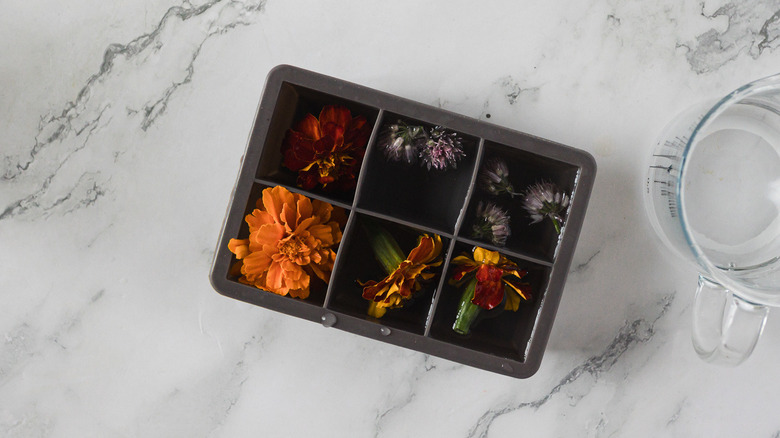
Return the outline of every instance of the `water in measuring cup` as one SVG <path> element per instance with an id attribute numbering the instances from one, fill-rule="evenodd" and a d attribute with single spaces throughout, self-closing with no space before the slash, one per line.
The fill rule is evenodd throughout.
<path id="1" fill-rule="evenodd" d="M 722 269 L 730 271 L 731 276 L 743 276 L 746 281 L 760 280 L 763 284 L 751 285 L 757 287 L 779 287 L 778 278 L 766 279 L 766 271 L 773 271 L 780 278 L 780 182 L 780 114 L 761 105 L 741 103 L 731 106 L 698 134 L 699 142 L 690 150 L 683 176 L 681 199 L 691 234 L 709 260 Z"/>

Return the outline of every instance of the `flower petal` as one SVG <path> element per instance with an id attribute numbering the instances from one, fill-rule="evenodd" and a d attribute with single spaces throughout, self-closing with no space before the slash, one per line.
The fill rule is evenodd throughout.
<path id="1" fill-rule="evenodd" d="M 294 171 L 298 171 L 308 166 L 317 158 L 313 148 L 315 140 L 306 138 L 300 133 L 290 130 L 287 133 L 283 142 L 282 150 L 283 156 L 283 165 L 288 168 Z"/>
<path id="2" fill-rule="evenodd" d="M 237 259 L 242 259 L 249 254 L 249 239 L 230 239 L 228 245 L 228 249 L 235 254 Z"/>
<path id="3" fill-rule="evenodd" d="M 358 165 L 362 160 L 365 147 L 370 137 L 371 132 L 371 128 L 364 116 L 359 116 L 354 118 L 353 118 L 344 135 L 344 144 L 342 148 L 343 151 L 352 151 L 358 161 Z"/>
<path id="4" fill-rule="evenodd" d="M 307 171 L 303 171 L 299 172 L 297 180 L 297 185 L 305 190 L 310 190 L 316 186 L 318 182 L 319 177 L 318 173 L 316 169 L 311 169 Z"/>
<path id="5" fill-rule="evenodd" d="M 530 284 L 526 283 L 515 284 L 511 282 L 504 278 L 504 284 L 508 286 L 514 293 L 508 294 L 508 298 L 515 295 L 520 299 L 525 300 L 530 300 L 531 296 L 531 288 Z M 517 310 L 517 305 L 516 307 L 511 310 Z"/>
<path id="6" fill-rule="evenodd" d="M 276 292 L 284 287 L 284 271 L 280 263 L 273 262 L 269 267 L 266 279 L 266 285 L 269 289 L 269 291 L 277 293 L 279 292 Z"/>
<path id="7" fill-rule="evenodd" d="M 322 280 L 327 284 L 329 283 L 330 277 L 330 270 L 326 271 L 322 269 L 316 264 L 312 263 L 313 264 L 308 265 L 311 270 L 316 276 Z"/>
<path id="8" fill-rule="evenodd" d="M 336 145 L 335 139 L 331 136 L 325 136 L 313 143 L 312 148 L 318 159 L 321 158 L 327 158 L 327 156 L 333 153 Z"/>
<path id="9" fill-rule="evenodd" d="M 500 258 L 499 253 L 495 251 L 491 251 L 480 247 L 476 247 L 473 252 L 473 256 L 474 261 L 480 264 L 484 264 L 495 265 L 499 262 Z"/>
<path id="10" fill-rule="evenodd" d="M 519 305 L 523 298 L 520 294 L 512 292 L 510 293 L 506 293 L 506 301 L 504 306 L 505 310 L 516 311 L 519 309 Z M 513 291 L 515 290 L 510 283 L 506 284 L 511 287 Z"/>
<path id="11" fill-rule="evenodd" d="M 451 263 L 459 265 L 463 265 L 476 267 L 479 265 L 476 262 L 467 256 L 463 255 L 459 255 L 452 259 Z"/>
<path id="12" fill-rule="evenodd" d="M 300 266 L 291 263 L 288 267 L 292 268 L 288 270 L 284 263 L 282 267 L 284 270 L 284 280 L 285 286 L 291 290 L 300 289 L 308 289 L 310 284 L 310 278 Z"/>
<path id="13" fill-rule="evenodd" d="M 477 280 L 474 297 L 472 303 L 485 309 L 490 310 L 502 303 L 504 295 L 504 285 L 501 279 L 504 272 L 500 269 L 491 265 L 483 265 L 478 268 L 476 276 Z"/>
<path id="14" fill-rule="evenodd" d="M 246 216 L 245 219 L 248 225 L 249 225 L 250 233 L 255 231 L 261 226 L 265 224 L 270 224 L 275 222 L 272 216 L 266 212 L 259 209 L 255 209 L 251 214 Z"/>
<path id="15" fill-rule="evenodd" d="M 313 207 L 311 202 L 308 197 L 303 196 L 299 196 L 297 200 L 296 211 L 296 219 L 295 223 L 296 227 L 300 225 L 302 220 L 307 219 L 311 217 L 313 212 Z"/>
<path id="16" fill-rule="evenodd" d="M 340 150 L 344 143 L 345 128 L 334 123 L 328 123 L 323 125 L 322 130 L 325 138 L 330 138 L 333 142 L 333 146 L 334 150 Z"/>
<path id="17" fill-rule="evenodd" d="M 262 277 L 268 270 L 272 262 L 271 258 L 265 251 L 257 251 L 251 253 L 243 259 L 242 272 L 251 283 Z"/>
<path id="18" fill-rule="evenodd" d="M 308 288 L 304 289 L 290 289 L 288 292 L 291 297 L 302 299 L 307 299 L 310 294 L 310 292 Z"/>
<path id="19" fill-rule="evenodd" d="M 283 187 L 279 186 L 274 186 L 276 187 L 264 189 L 262 193 L 263 205 L 265 209 L 272 217 L 276 223 L 281 223 L 280 215 L 285 204 L 292 204 L 294 207 L 294 198 L 293 194 Z"/>
<path id="20" fill-rule="evenodd" d="M 314 238 L 320 241 L 323 247 L 329 247 L 335 244 L 335 240 L 333 234 L 334 230 L 331 226 L 322 224 L 312 225 L 308 230 Z"/>
<path id="21" fill-rule="evenodd" d="M 285 236 L 285 229 L 282 225 L 274 223 L 275 224 L 267 224 L 263 225 L 255 232 L 250 235 L 250 239 L 261 245 L 274 245 Z"/>
<path id="22" fill-rule="evenodd" d="M 334 209 L 331 204 L 316 199 L 312 201 L 312 210 L 313 208 L 312 216 L 319 218 L 320 223 L 327 223 L 330 219 L 332 212 Z"/>
<path id="23" fill-rule="evenodd" d="M 307 114 L 297 125 L 294 130 L 297 131 L 304 135 L 304 136 L 314 140 L 319 140 L 322 136 L 321 128 L 320 123 L 312 114 Z"/>
<path id="24" fill-rule="evenodd" d="M 330 124 L 333 124 L 343 129 L 347 127 L 352 120 L 351 112 L 346 108 L 342 106 L 328 105 L 323 108 L 319 116 L 319 123 L 323 126 Z"/>
<path id="25" fill-rule="evenodd" d="M 467 274 L 477 269 L 477 265 L 462 265 L 454 268 L 453 273 L 450 280 L 450 284 L 456 283 L 463 279 Z"/>
<path id="26" fill-rule="evenodd" d="M 426 234 L 418 238 L 418 246 L 411 251 L 406 259 L 414 263 L 426 263 L 434 259 L 440 254 L 442 246 L 441 243 L 441 239 L 437 234 L 435 237 L 431 237 Z"/>
<path id="27" fill-rule="evenodd" d="M 284 204 L 281 212 L 280 217 L 282 223 L 287 232 L 291 234 L 297 227 L 297 213 L 294 204 Z"/>
<path id="28" fill-rule="evenodd" d="M 331 234 L 333 237 L 333 244 L 335 245 L 341 242 L 343 235 L 339 227 L 339 224 L 335 222 L 330 222 L 329 224 L 331 228 Z"/>
<path id="29" fill-rule="evenodd" d="M 362 297 L 369 300 L 373 300 L 375 296 L 381 293 L 382 290 L 387 288 L 388 286 L 386 282 L 378 282 L 371 280 L 363 283 L 358 280 L 358 282 L 363 288 Z"/>

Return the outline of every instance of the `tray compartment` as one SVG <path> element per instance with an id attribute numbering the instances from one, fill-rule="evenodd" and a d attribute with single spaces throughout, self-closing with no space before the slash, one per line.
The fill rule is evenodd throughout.
<path id="1" fill-rule="evenodd" d="M 538 315 L 540 306 L 546 294 L 551 271 L 550 267 L 534 263 L 511 255 L 504 252 L 503 254 L 516 263 L 519 267 L 528 271 L 523 280 L 532 286 L 531 300 L 522 302 L 516 312 L 504 310 L 481 311 L 477 321 L 467 335 L 458 334 L 452 330 L 458 306 L 465 284 L 460 287 L 450 285 L 448 281 L 456 265 L 450 263 L 447 268 L 445 281 L 442 282 L 442 289 L 439 294 L 429 334 L 432 338 L 456 345 L 515 361 L 522 362 L 526 360 L 526 353 Z M 453 258 L 464 253 L 471 255 L 473 245 L 456 241 Z"/>
<path id="2" fill-rule="evenodd" d="M 227 276 L 227 280 L 252 289 L 258 293 L 263 294 L 269 294 L 311 305 L 322 307 L 325 301 L 328 285 L 322 281 L 312 273 L 310 285 L 310 294 L 308 298 L 304 299 L 300 299 L 287 296 L 283 296 L 240 282 L 239 279 L 241 276 L 239 268 L 240 262 L 231 252 L 231 256 Z M 272 186 L 259 182 L 255 182 L 251 188 L 249 196 L 245 204 L 244 214 L 241 217 L 241 224 L 238 234 L 232 238 L 245 239 L 249 237 L 249 226 L 244 218 L 262 205 L 262 194 L 263 190 Z M 338 220 L 344 225 L 348 219 L 350 214 L 350 210 L 338 205 L 333 205 L 334 211 L 331 218 L 333 220 L 340 215 L 342 219 Z M 286 187 L 291 193 L 299 193 L 307 195 L 294 187 Z M 336 245 L 334 250 L 338 254 L 341 245 Z M 344 226 L 342 225 L 342 234 L 344 230 Z M 327 199 L 319 199 L 327 202 Z M 312 201 L 317 198 L 310 198 Z"/>
<path id="3" fill-rule="evenodd" d="M 554 260 L 559 238 L 551 221 L 547 219 L 531 224 L 532 219 L 523 207 L 523 195 L 533 184 L 544 181 L 552 182 L 571 197 L 579 170 L 578 166 L 505 145 L 486 141 L 473 195 L 470 200 L 459 235 L 465 238 L 482 242 L 488 240 L 474 237 L 473 228 L 477 222 L 477 210 L 480 202 L 486 203 L 491 202 L 509 214 L 511 233 L 504 246 L 506 250 L 522 253 L 532 257 L 551 262 Z M 500 159 L 505 163 L 509 171 L 509 179 L 513 186 L 515 192 L 521 194 L 513 196 L 506 194 L 495 195 L 485 190 L 480 183 L 479 173 L 483 166 L 487 166 L 490 160 Z M 567 219 L 568 214 L 563 217 Z"/>
<path id="4" fill-rule="evenodd" d="M 387 127 L 401 120 L 411 125 L 419 125 L 429 129 L 433 128 L 433 124 L 384 111 L 378 134 L 374 139 L 364 165 L 365 174 L 356 205 L 361 208 L 432 228 L 447 234 L 453 233 L 459 215 L 463 207 L 466 195 L 470 187 L 478 150 L 479 139 L 448 128 L 461 136 L 465 155 L 457 164 L 457 168 L 442 170 L 421 166 L 419 160 L 414 164 L 409 164 L 404 161 L 391 161 L 386 157 L 381 144 Z"/>
<path id="5" fill-rule="evenodd" d="M 388 309 L 383 318 L 374 318 L 367 315 L 369 302 L 361 296 L 363 288 L 357 281 L 365 282 L 370 280 L 379 281 L 387 275 L 375 258 L 366 233 L 365 224 L 368 220 L 384 228 L 395 238 L 406 256 L 417 244 L 418 236 L 429 233 L 365 214 L 354 213 L 347 235 L 343 238 L 338 265 L 331 280 L 331 290 L 326 306 L 330 310 L 370 321 L 386 326 L 422 335 L 435 291 L 444 265 L 430 269 L 437 274 L 431 279 L 423 283 L 423 288 L 414 299 L 400 309 Z M 441 235 L 443 248 L 440 257 L 443 261 L 450 245 L 450 238 Z"/>
<path id="6" fill-rule="evenodd" d="M 256 174 L 256 178 L 287 186 L 297 187 L 297 173 L 283 166 L 283 156 L 281 151 L 284 139 L 288 130 L 293 128 L 308 114 L 319 117 L 321 110 L 328 105 L 339 105 L 349 109 L 353 118 L 359 116 L 365 117 L 371 130 L 375 128 L 379 113 L 378 108 L 363 104 L 341 97 L 287 82 L 282 82 L 275 101 L 270 112 L 267 134 L 264 139 L 257 139 L 258 144 L 253 146 L 262 148 L 262 153 Z M 347 204 L 352 204 L 355 190 L 346 191 L 337 191 L 325 189 L 318 185 L 309 192 L 327 196 Z"/>

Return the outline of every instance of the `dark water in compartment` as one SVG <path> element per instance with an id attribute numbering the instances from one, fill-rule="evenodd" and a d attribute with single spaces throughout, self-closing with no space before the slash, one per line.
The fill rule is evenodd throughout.
<path id="1" fill-rule="evenodd" d="M 520 268 L 528 270 L 528 274 L 521 280 L 530 284 L 532 289 L 530 300 L 521 302 L 517 312 L 497 308 L 489 311 L 481 309 L 479 318 L 472 326 L 469 334 L 463 335 L 454 332 L 452 328 L 456 317 L 458 306 L 465 284 L 459 287 L 453 286 L 445 282 L 434 316 L 430 334 L 434 338 L 475 350 L 518 361 L 524 361 L 526 348 L 529 342 L 550 273 L 550 268 L 510 257 Z M 464 253 L 471 256 L 472 246 L 458 243 L 453 258 Z M 446 275 L 451 276 L 454 265 L 449 265 Z"/>
<path id="2" fill-rule="evenodd" d="M 477 222 L 477 210 L 480 202 L 494 204 L 509 214 L 511 233 L 505 244 L 506 249 L 550 262 L 554 259 L 559 237 L 551 220 L 547 218 L 533 224 L 530 215 L 523 207 L 524 194 L 534 184 L 542 182 L 550 182 L 571 197 L 579 168 L 575 166 L 507 146 L 485 141 L 485 149 L 480 166 L 480 172 L 490 160 L 499 159 L 505 163 L 509 172 L 508 178 L 513 187 L 514 196 L 505 193 L 495 195 L 485 190 L 478 177 L 459 236 L 474 239 L 473 227 Z"/>
<path id="3" fill-rule="evenodd" d="M 433 125 L 387 112 L 383 117 L 377 138 L 364 168 L 365 176 L 358 203 L 359 207 L 439 230 L 445 233 L 453 233 L 459 215 L 469 189 L 477 153 L 478 139 L 459 133 L 465 156 L 457 162 L 456 167 L 443 170 L 433 168 L 429 169 L 420 163 L 419 159 L 414 163 L 408 163 L 404 160 L 394 161 L 386 157 L 383 148 L 384 133 L 389 125 L 396 123 L 399 119 L 411 125 L 419 125 L 430 131 Z"/>
<path id="4" fill-rule="evenodd" d="M 365 117 L 372 129 L 376 123 L 379 112 L 378 109 L 335 96 L 287 83 L 283 83 L 270 121 L 266 138 L 260 138 L 257 132 L 253 133 L 251 141 L 261 143 L 263 148 L 261 160 L 256 174 L 258 178 L 290 186 L 297 186 L 297 173 L 282 166 L 283 159 L 281 149 L 287 130 L 292 128 L 308 114 L 318 117 L 324 106 L 329 105 L 340 105 L 349 109 L 353 118 L 359 116 Z M 355 190 L 341 191 L 328 190 L 317 186 L 311 192 L 351 205 L 353 200 Z"/>
<path id="5" fill-rule="evenodd" d="M 423 283 L 423 289 L 401 309 L 389 309 L 382 318 L 376 319 L 368 316 L 369 301 L 362 297 L 363 288 L 357 281 L 365 282 L 370 280 L 379 281 L 387 275 L 375 258 L 368 239 L 363 222 L 370 221 L 385 228 L 397 241 L 405 257 L 417 244 L 417 239 L 423 232 L 366 215 L 358 214 L 352 227 L 342 243 L 339 267 L 332 277 L 333 286 L 328 308 L 340 312 L 379 323 L 394 328 L 419 334 L 423 333 L 433 297 L 443 266 L 431 268 L 429 272 L 435 272 L 437 276 Z M 440 257 L 444 259 L 450 239 L 442 238 L 443 248 Z"/>

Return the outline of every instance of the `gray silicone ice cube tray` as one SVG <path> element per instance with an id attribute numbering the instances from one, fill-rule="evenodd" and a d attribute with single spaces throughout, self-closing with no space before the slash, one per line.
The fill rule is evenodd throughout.
<path id="1" fill-rule="evenodd" d="M 378 340 L 514 377 L 527 378 L 538 370 L 551 330 L 584 217 L 596 173 L 596 162 L 587 152 L 299 68 L 282 65 L 270 71 L 218 243 L 211 273 L 212 286 L 225 296 Z M 310 298 L 301 300 L 264 291 L 240 282 L 230 269 L 237 261 L 228 248 L 230 238 L 246 238 L 249 232 L 243 218 L 252 211 L 263 189 L 277 185 L 344 209 L 348 216 L 329 285 L 312 289 Z M 282 167 L 281 147 L 286 131 L 309 112 L 315 115 L 327 104 L 344 105 L 354 116 L 363 115 L 373 127 L 356 188 L 346 193 L 304 190 L 296 186 L 296 173 Z M 382 319 L 367 317 L 368 302 L 361 297 L 362 288 L 357 281 L 384 277 L 359 224 L 367 220 L 382 224 L 405 249 L 411 249 L 419 233 L 434 233 L 442 236 L 444 261 L 431 283 L 406 307 L 389 311 Z M 531 302 L 522 303 L 518 312 L 507 311 L 479 322 L 467 336 L 451 331 L 461 291 L 447 283 L 452 271 L 451 259 L 478 246 L 501 252 L 529 272 L 524 279 L 533 289 Z M 506 207 L 513 218 L 512 234 L 503 248 L 470 237 L 471 228 L 478 202 L 490 197 L 475 184 L 481 164 L 493 157 L 500 157 L 507 163 L 515 190 L 521 191 L 538 181 L 551 181 L 571 195 L 564 228 L 559 237 L 549 220 L 532 225 L 517 196 Z M 461 135 L 466 156 L 455 169 L 440 171 L 388 161 L 377 145 L 382 128 L 399 120 L 430 127 L 438 124 Z"/>

